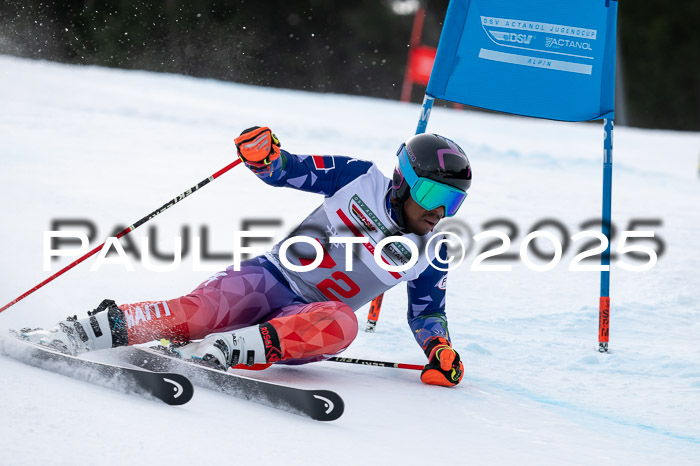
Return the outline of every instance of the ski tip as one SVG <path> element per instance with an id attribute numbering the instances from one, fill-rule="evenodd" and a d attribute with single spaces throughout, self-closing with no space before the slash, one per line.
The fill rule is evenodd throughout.
<path id="1" fill-rule="evenodd" d="M 158 397 L 168 405 L 177 406 L 185 404 L 192 399 L 194 392 L 194 388 L 192 382 L 186 377 L 180 374 L 174 373 L 158 373 L 164 383 L 164 386 L 170 388 L 170 390 L 160 393 Z"/>
<path id="2" fill-rule="evenodd" d="M 311 414 L 312 419 L 320 421 L 331 421 L 336 420 L 341 417 L 344 412 L 344 401 L 337 393 L 326 390 L 313 390 L 312 395 L 314 402 L 314 408 Z"/>

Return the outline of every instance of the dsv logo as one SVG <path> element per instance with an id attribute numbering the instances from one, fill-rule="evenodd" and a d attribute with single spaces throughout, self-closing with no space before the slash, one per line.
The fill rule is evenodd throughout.
<path id="1" fill-rule="evenodd" d="M 525 34 L 508 33 L 501 31 L 493 31 L 493 30 L 489 32 L 497 41 L 518 43 L 521 44 L 529 45 L 534 37 L 533 35 Z"/>

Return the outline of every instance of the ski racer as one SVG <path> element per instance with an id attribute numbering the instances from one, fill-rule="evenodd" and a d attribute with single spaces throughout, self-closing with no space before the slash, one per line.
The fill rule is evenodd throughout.
<path id="1" fill-rule="evenodd" d="M 355 338 L 359 327 L 354 312 L 380 294 L 405 280 L 408 292 L 408 325 L 429 360 L 420 375 L 424 383 L 448 386 L 459 384 L 463 375 L 463 365 L 449 338 L 445 311 L 446 277 L 445 264 L 446 246 L 442 244 L 438 256 L 430 259 L 420 246 L 440 234 L 432 231 L 443 217 L 455 215 L 465 198 L 471 183 L 471 169 L 467 156 L 455 142 L 434 134 L 418 134 L 400 146 L 392 181 L 383 175 L 374 163 L 341 156 L 295 155 L 281 149 L 280 142 L 268 127 L 247 128 L 235 141 L 239 158 L 267 185 L 297 189 L 324 195 L 324 202 L 302 221 L 291 236 L 307 236 L 318 244 L 300 241 L 282 252 L 281 241 L 272 250 L 213 275 L 188 295 L 168 300 L 121 304 L 106 299 L 85 318 L 70 317 L 51 329 L 21 329 L 23 338 L 73 354 L 164 339 L 191 343 L 171 346 L 184 359 L 197 359 L 219 368 L 264 368 L 273 363 L 299 364 L 323 360 L 346 349 Z M 375 258 L 375 245 L 388 236 L 399 236 L 418 245 L 419 256 L 413 267 L 400 272 L 386 270 Z M 385 265 L 401 266 L 413 259 L 410 246 L 397 241 L 383 245 L 380 256 Z M 281 253 L 295 268 L 307 266 L 320 256 L 318 267 L 302 272 L 282 265 Z M 348 242 L 333 242 L 329 238 L 342 236 Z"/>

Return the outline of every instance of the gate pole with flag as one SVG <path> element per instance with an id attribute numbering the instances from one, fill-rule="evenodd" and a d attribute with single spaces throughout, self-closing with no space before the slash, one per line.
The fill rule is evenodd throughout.
<path id="1" fill-rule="evenodd" d="M 601 267 L 599 351 L 607 353 L 609 340 L 610 295 L 610 246 L 613 126 L 614 114 L 617 0 L 463 0 L 450 0 L 426 94 L 423 112 L 427 112 L 434 98 L 500 112 L 560 121 L 575 121 L 604 120 L 605 139 L 604 150 L 602 231 L 608 239 L 608 248 L 601 256 Z"/>

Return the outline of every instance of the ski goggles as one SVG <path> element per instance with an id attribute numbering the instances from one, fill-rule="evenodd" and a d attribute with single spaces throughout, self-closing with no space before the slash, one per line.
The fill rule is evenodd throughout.
<path id="1" fill-rule="evenodd" d="M 454 216 L 467 196 L 467 193 L 457 188 L 423 177 L 418 176 L 409 161 L 407 150 L 404 145 L 399 152 L 398 158 L 401 172 L 410 189 L 411 196 L 416 203 L 426 210 L 432 210 L 442 206 L 445 208 L 445 216 L 448 217 Z"/>

